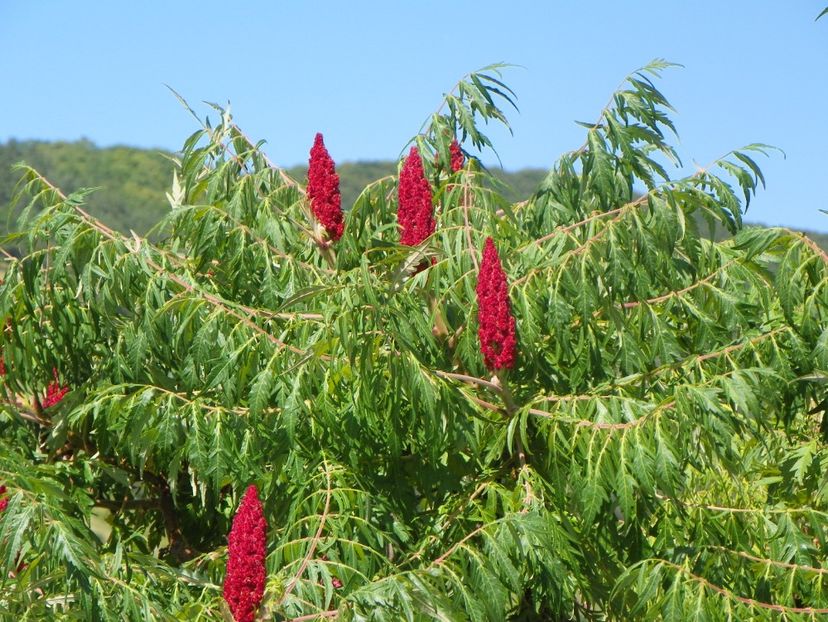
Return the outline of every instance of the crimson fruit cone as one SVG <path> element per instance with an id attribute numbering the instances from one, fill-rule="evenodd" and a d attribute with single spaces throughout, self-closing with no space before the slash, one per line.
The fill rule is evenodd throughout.
<path id="1" fill-rule="evenodd" d="M 256 485 L 249 485 L 234 518 L 231 530 L 228 537 L 228 560 L 223 592 L 224 597 L 236 622 L 253 622 L 258 608 L 263 598 L 265 585 L 266 524 Z"/>
<path id="2" fill-rule="evenodd" d="M 341 205 L 341 197 L 339 183 L 339 177 L 335 170 L 335 165 L 324 144 L 322 133 L 317 133 L 310 154 L 308 174 L 307 194 L 313 215 L 324 227 L 328 236 L 333 242 L 340 239 L 344 230 L 344 220 Z"/>
<path id="3" fill-rule="evenodd" d="M 508 283 L 497 250 L 491 237 L 486 239 L 476 289 L 478 301 L 478 317 L 480 346 L 486 366 L 493 371 L 512 368 L 515 360 L 516 348 L 515 320 L 512 314 L 508 294 Z"/>

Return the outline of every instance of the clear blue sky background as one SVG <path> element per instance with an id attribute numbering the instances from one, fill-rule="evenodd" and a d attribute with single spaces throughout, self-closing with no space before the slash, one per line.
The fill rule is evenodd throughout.
<path id="1" fill-rule="evenodd" d="M 521 112 L 512 114 L 514 137 L 497 131 L 492 134 L 505 168 L 549 167 L 562 151 L 579 146 L 584 132 L 573 120 L 593 120 L 624 76 L 657 56 L 686 65 L 665 75 L 658 85 L 675 106 L 680 153 L 690 168 L 752 141 L 779 145 L 788 154 L 761 161 L 769 184 L 749 210 L 748 220 L 827 231 L 828 179 L 828 19 L 813 21 L 828 0 L 564 1 L 278 2 L 182 1 L 0 0 L 0 138 L 74 140 L 85 136 L 100 145 L 120 144 L 177 149 L 196 125 L 163 86 L 167 82 L 191 101 L 231 102 L 236 120 L 251 136 L 268 140 L 267 151 L 273 160 L 288 166 L 305 160 L 315 132 L 321 130 L 336 161 L 394 158 L 451 86 L 466 72 L 499 60 L 523 65 L 504 76 L 518 94 Z"/>

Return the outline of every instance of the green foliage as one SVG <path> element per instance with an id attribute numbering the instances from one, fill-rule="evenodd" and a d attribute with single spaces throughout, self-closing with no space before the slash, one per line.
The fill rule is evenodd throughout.
<path id="1" fill-rule="evenodd" d="M 828 256 L 807 236 L 783 229 L 742 228 L 741 211 L 763 180 L 754 158 L 762 144 L 731 152 L 689 177 L 670 178 L 669 105 L 651 80 L 668 65 L 658 61 L 631 75 L 587 131 L 583 146 L 562 156 L 528 200 L 511 203 L 474 160 L 458 173 L 445 173 L 451 135 L 490 147 L 480 126 L 505 119 L 499 106 L 514 101 L 494 66 L 465 77 L 415 137 L 435 192 L 438 229 L 421 249 L 398 245 L 395 178 L 389 175 L 365 187 L 346 216 L 345 235 L 331 250 L 316 245 L 302 184 L 270 161 L 222 109 L 184 142 L 168 197 L 171 208 L 153 241 L 116 232 L 84 210 L 85 192 L 64 195 L 32 167 L 21 168 L 21 231 L 8 239 L 27 246 L 21 259 L 9 258 L 0 294 L 6 401 L 0 414 L 0 480 L 10 489 L 9 506 L 0 516 L 0 614 L 10 619 L 221 620 L 226 533 L 246 485 L 258 484 L 269 526 L 265 620 L 387 620 L 816 619 L 828 610 L 825 381 L 828 376 Z M 508 374 L 489 379 L 478 349 L 475 288 L 480 248 L 493 235 L 507 271 L 518 330 L 518 364 Z M 44 410 L 30 396 L 40 396 L 54 369 L 73 390 L 60 404 Z M 699 217 L 732 230 L 736 235 L 720 242 L 702 237 Z M 423 255 L 436 261 L 418 272 Z"/>
<path id="2" fill-rule="evenodd" d="M 133 230 L 143 235 L 170 210 L 163 188 L 169 184 L 174 167 L 168 158 L 173 155 L 160 151 L 123 147 L 99 148 L 86 141 L 72 142 L 57 142 L 11 141 L 0 145 L 0 206 L 9 206 L 20 174 L 13 167 L 23 161 L 61 188 L 97 188 L 87 199 L 87 211 L 113 229 L 126 233 Z M 340 176 L 343 207 L 350 209 L 364 188 L 379 179 L 396 174 L 397 163 L 392 161 L 348 162 L 336 165 Z M 547 171 L 540 169 L 525 169 L 513 172 L 494 169 L 491 174 L 503 184 L 499 187 L 507 199 L 513 202 L 528 199 Z M 307 165 L 291 167 L 285 170 L 291 177 L 304 183 L 307 177 Z M 0 224 L 0 231 L 5 233 L 8 229 L 5 217 Z"/>
<path id="3" fill-rule="evenodd" d="M 170 208 L 163 189 L 169 182 L 174 167 L 168 159 L 173 155 L 159 151 L 124 147 L 99 148 L 86 141 L 72 143 L 24 142 L 11 141 L 0 145 L 0 206 L 9 206 L 20 174 L 13 167 L 23 161 L 61 188 L 96 188 L 86 199 L 87 211 L 108 226 L 120 232 L 145 234 L 166 215 Z M 342 204 L 345 209 L 351 208 L 365 187 L 383 178 L 396 175 L 397 163 L 392 161 L 348 162 L 336 165 L 341 181 Z M 496 167 L 489 170 L 492 179 L 483 181 L 497 190 L 506 201 L 513 203 L 526 200 L 533 194 L 548 172 L 542 169 L 528 168 L 510 172 Z M 701 231 L 704 236 L 719 240 L 731 237 L 726 228 L 717 222 L 705 223 Z M 307 165 L 299 165 L 285 169 L 289 176 L 304 183 L 307 177 Z M 804 232 L 824 250 L 828 250 L 828 234 Z M 0 232 L 6 233 L 9 228 L 5 217 L 0 224 Z M 640 187 L 634 191 L 640 195 Z"/>
<path id="4" fill-rule="evenodd" d="M 46 175 L 59 187 L 72 188 L 97 188 L 88 198 L 88 211 L 111 227 L 124 232 L 132 230 L 144 235 L 168 210 L 163 189 L 171 180 L 173 165 L 161 151 L 125 147 L 97 148 L 88 141 L 62 142 L 11 141 L 0 146 L 0 206 L 6 207 L 11 201 L 19 174 L 12 166 L 22 161 Z M 8 230 L 7 219 L 3 218 L 0 230 L 4 233 Z"/>

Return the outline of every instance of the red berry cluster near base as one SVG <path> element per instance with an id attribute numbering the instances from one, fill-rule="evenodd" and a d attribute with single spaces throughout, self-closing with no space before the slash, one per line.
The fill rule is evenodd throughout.
<path id="1" fill-rule="evenodd" d="M 228 559 L 223 590 L 223 595 L 236 622 L 253 622 L 264 593 L 266 574 L 265 562 L 266 552 L 266 523 L 256 486 L 251 484 L 247 489 L 234 518 L 228 538 Z"/>
<path id="2" fill-rule="evenodd" d="M 7 489 L 5 485 L 0 485 L 0 512 L 4 511 L 8 505 L 8 500 L 6 496 Z"/>
<path id="3" fill-rule="evenodd" d="M 308 174 L 307 193 L 313 215 L 324 227 L 329 238 L 333 241 L 339 240 L 344 231 L 344 220 L 341 205 L 341 198 L 339 177 L 335 170 L 335 165 L 324 144 L 322 133 L 317 133 L 310 154 Z"/>
<path id="4" fill-rule="evenodd" d="M 486 366 L 493 371 L 512 368 L 515 362 L 516 348 L 516 325 L 511 310 L 508 292 L 508 283 L 497 250 L 491 237 L 486 239 L 476 289 L 478 301 L 478 317 L 480 346 Z"/>
<path id="5" fill-rule="evenodd" d="M 61 386 L 59 382 L 57 370 L 53 368 L 54 381 L 49 384 L 46 389 L 46 393 L 42 403 L 42 408 L 48 408 L 59 403 L 70 390 L 70 386 Z"/>

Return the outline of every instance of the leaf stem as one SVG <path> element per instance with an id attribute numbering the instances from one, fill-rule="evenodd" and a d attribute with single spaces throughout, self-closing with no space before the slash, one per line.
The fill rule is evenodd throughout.
<path id="1" fill-rule="evenodd" d="M 500 387 L 501 391 L 501 395 L 509 417 L 514 417 L 518 409 L 508 384 L 507 374 L 506 370 L 501 369 L 496 371 L 491 381 Z M 515 438 L 516 442 L 516 448 L 521 468 L 525 468 L 527 465 L 526 456 L 520 432 L 518 431 Z"/>

